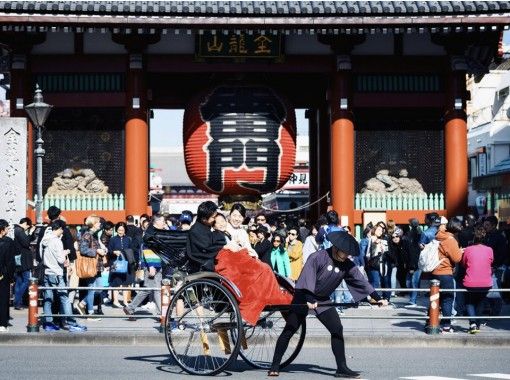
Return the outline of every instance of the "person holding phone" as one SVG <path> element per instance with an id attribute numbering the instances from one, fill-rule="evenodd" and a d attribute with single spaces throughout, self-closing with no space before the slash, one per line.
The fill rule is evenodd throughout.
<path id="1" fill-rule="evenodd" d="M 41 242 L 43 253 L 44 251 L 43 260 L 45 268 L 44 282 L 43 286 L 56 289 L 46 289 L 43 293 L 43 309 L 45 315 L 43 327 L 45 331 L 56 331 L 60 329 L 57 325 L 53 324 L 53 316 L 46 316 L 52 314 L 52 306 L 54 299 L 54 293 L 56 293 L 60 301 L 60 312 L 65 315 L 72 315 L 72 307 L 68 297 L 67 289 L 63 289 L 66 285 L 64 279 L 64 267 L 69 266 L 69 260 L 68 256 L 70 251 L 64 249 L 61 239 L 65 226 L 65 222 L 57 219 L 50 224 L 49 228 L 46 229 L 45 234 Z M 63 317 L 63 328 L 72 331 L 87 331 L 86 327 L 79 325 L 73 317 Z"/>

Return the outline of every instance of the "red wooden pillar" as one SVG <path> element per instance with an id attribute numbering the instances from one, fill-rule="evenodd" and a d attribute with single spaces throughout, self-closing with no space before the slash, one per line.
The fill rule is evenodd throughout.
<path id="1" fill-rule="evenodd" d="M 466 93 L 466 80 L 463 61 L 452 59 L 452 69 L 447 78 L 447 93 L 445 119 L 444 133 L 445 145 L 445 199 L 448 218 L 451 217 L 465 214 L 467 206 L 468 194 L 468 168 L 467 145 L 467 126 L 465 109 Z"/>
<path id="2" fill-rule="evenodd" d="M 143 60 L 142 54 L 130 54 L 128 64 L 126 90 L 126 113 L 125 136 L 125 201 L 126 215 L 140 215 L 146 212 L 147 208 L 149 185 L 149 132 L 147 120 L 147 96 L 146 85 L 144 77 Z"/>
<path id="3" fill-rule="evenodd" d="M 329 97 L 329 102 L 331 113 L 331 190 L 332 204 L 333 208 L 338 214 L 342 225 L 349 225 L 354 231 L 354 189 L 355 185 L 354 178 L 354 127 L 351 109 L 352 105 L 351 86 L 351 68 L 350 57 L 346 55 L 337 56 L 337 71 L 333 77 Z"/>

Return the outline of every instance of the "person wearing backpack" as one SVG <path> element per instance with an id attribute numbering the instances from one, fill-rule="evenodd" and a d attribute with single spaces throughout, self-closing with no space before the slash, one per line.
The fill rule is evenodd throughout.
<path id="1" fill-rule="evenodd" d="M 445 217 L 440 217 L 440 224 L 436 238 L 439 242 L 438 252 L 440 261 L 439 265 L 432 271 L 432 279 L 440 280 L 440 289 L 455 289 L 455 283 L 453 275 L 455 264 L 459 263 L 462 259 L 463 251 L 460 247 L 454 234 L 459 233 L 462 229 L 462 222 L 457 218 L 452 218 L 448 221 Z M 440 304 L 443 317 L 442 321 L 442 334 L 452 333 L 451 321 L 448 317 L 452 315 L 454 296 L 454 292 L 440 292 Z"/>

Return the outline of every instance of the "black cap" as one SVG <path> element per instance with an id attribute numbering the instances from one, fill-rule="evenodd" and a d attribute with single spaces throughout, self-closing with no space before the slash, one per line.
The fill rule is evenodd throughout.
<path id="1" fill-rule="evenodd" d="M 50 206 L 47 211 L 48 218 L 51 220 L 54 220 L 58 218 L 61 212 L 61 211 L 58 207 L 54 206 Z"/>
<path id="2" fill-rule="evenodd" d="M 346 232 L 342 231 L 334 231 L 327 234 L 327 239 L 339 250 L 351 256 L 359 256 L 360 252 L 358 243 L 354 237 Z"/>

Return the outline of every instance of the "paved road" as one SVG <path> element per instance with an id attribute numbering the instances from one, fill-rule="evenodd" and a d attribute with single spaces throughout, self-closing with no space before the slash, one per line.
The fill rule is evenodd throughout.
<path id="1" fill-rule="evenodd" d="M 59 379 L 71 375 L 73 379 L 119 379 L 128 380 L 177 378 L 182 379 L 201 379 L 205 378 L 185 375 L 170 361 L 165 346 L 128 346 L 124 347 L 114 346 L 15 346 L 0 346 L 0 379 Z M 510 348 L 499 348 L 495 349 L 487 348 L 480 349 L 474 348 L 438 349 L 424 348 L 407 349 L 403 348 L 348 348 L 348 363 L 354 369 L 363 371 L 363 378 L 373 380 L 392 379 L 441 380 L 468 379 L 472 380 L 495 379 L 510 379 L 510 367 L 508 360 L 510 356 Z M 333 356 L 328 348 L 308 348 L 303 350 L 294 363 L 281 374 L 280 379 L 298 379 L 306 376 L 306 380 L 330 378 L 333 371 Z M 218 376 L 245 380 L 265 378 L 266 372 L 252 369 L 239 360 L 229 372 Z"/>

